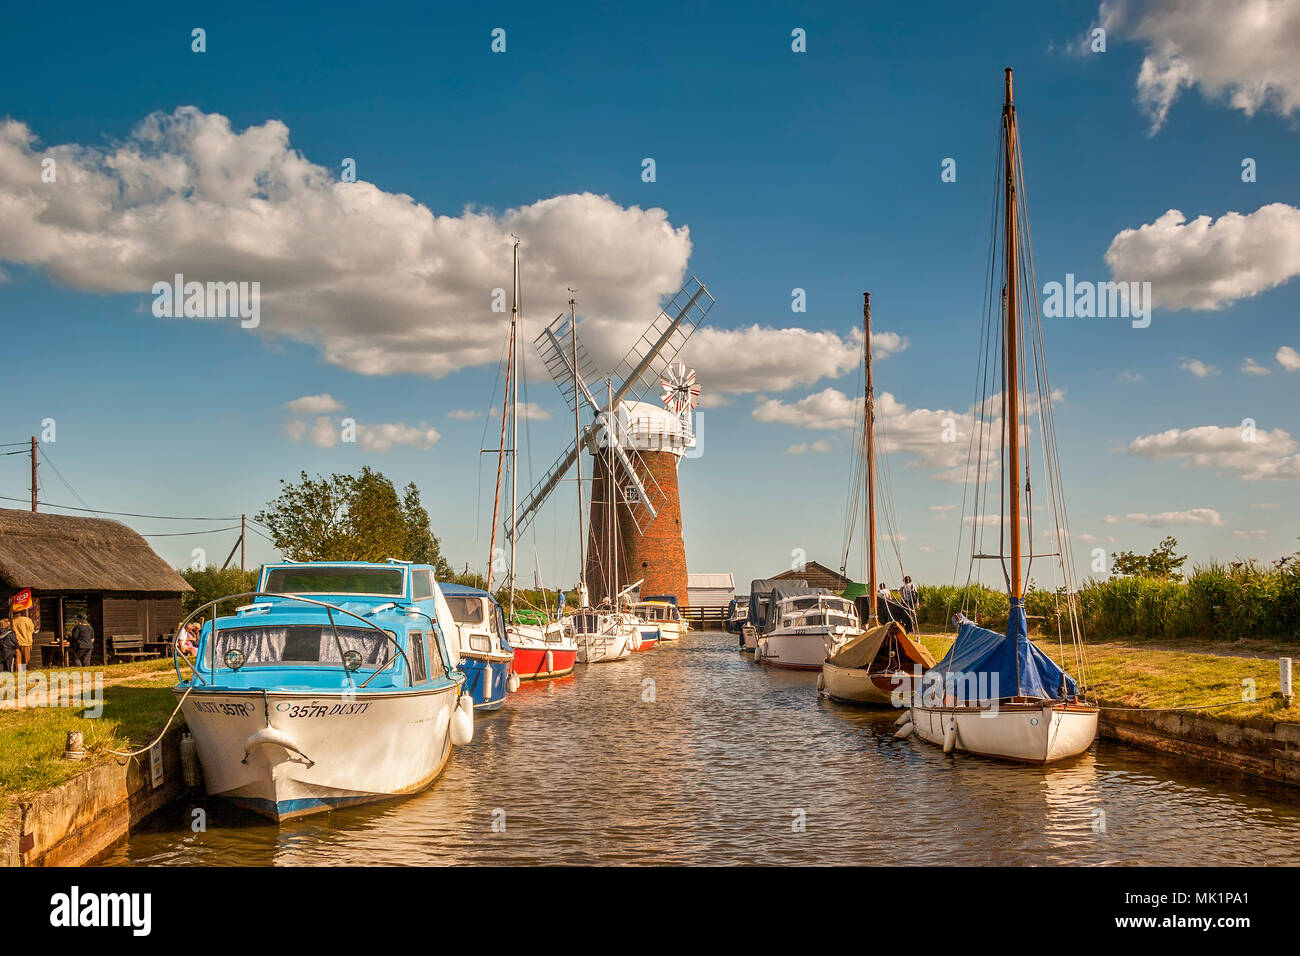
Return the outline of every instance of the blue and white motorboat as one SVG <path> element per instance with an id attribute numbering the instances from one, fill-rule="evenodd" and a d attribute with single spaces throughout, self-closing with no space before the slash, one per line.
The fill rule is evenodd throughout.
<path id="1" fill-rule="evenodd" d="M 459 666 L 466 678 L 465 691 L 471 696 L 475 710 L 489 711 L 500 709 L 505 703 L 507 696 L 518 689 L 519 678 L 514 669 L 514 650 L 508 639 L 503 609 L 491 594 L 484 590 L 456 584 L 439 584 L 455 624 L 459 649 Z"/>
<path id="2" fill-rule="evenodd" d="M 465 677 L 457 667 L 457 630 L 429 566 L 401 563 L 299 562 L 264 565 L 257 592 L 223 598 L 198 608 L 189 618 L 204 620 L 189 677 L 183 677 L 176 648 L 179 683 L 174 689 L 194 740 L 208 794 L 223 796 L 277 821 L 416 792 L 428 787 L 444 770 L 454 746 L 466 745 L 473 735 L 472 700 L 464 690 Z M 231 614 L 219 616 L 217 605 L 251 598 Z"/>

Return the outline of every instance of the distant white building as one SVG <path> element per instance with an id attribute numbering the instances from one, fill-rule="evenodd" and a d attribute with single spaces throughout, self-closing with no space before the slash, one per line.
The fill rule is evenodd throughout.
<path id="1" fill-rule="evenodd" d="M 735 595 L 734 580 L 731 572 L 710 573 L 688 572 L 688 589 L 689 605 L 692 610 L 720 609 L 725 610 Z"/>

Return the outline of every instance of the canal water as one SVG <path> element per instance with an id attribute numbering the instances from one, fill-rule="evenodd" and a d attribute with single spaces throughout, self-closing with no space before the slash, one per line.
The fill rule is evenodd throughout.
<path id="1" fill-rule="evenodd" d="M 617 663 L 591 666 L 562 681 L 524 685 L 501 712 L 478 717 L 474 742 L 456 752 L 443 776 L 431 789 L 410 798 L 311 817 L 279 826 L 201 794 L 166 809 L 98 858 L 101 865 L 578 864 L 971 864 L 1248 865 L 1300 863 L 1300 803 L 1294 790 L 1101 741 L 1076 761 L 1046 769 L 1004 765 L 965 755 L 948 755 L 916 739 L 892 740 L 894 713 L 875 713 L 818 699 L 815 674 L 764 669 L 736 649 L 732 635 L 692 632 L 687 638 Z M 204 816 L 207 828 L 195 833 L 193 821 Z"/>

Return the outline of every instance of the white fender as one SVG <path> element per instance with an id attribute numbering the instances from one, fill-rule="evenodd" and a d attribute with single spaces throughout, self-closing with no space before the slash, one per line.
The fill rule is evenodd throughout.
<path id="1" fill-rule="evenodd" d="M 819 672 L 817 682 L 817 691 L 820 693 L 825 691 L 825 676 L 824 672 Z"/>
<path id="2" fill-rule="evenodd" d="M 911 736 L 914 732 L 914 724 L 910 721 L 906 723 L 893 735 L 895 739 L 904 739 Z"/>
<path id="3" fill-rule="evenodd" d="M 291 736 L 286 732 L 270 726 L 266 726 L 250 735 L 246 740 L 244 756 L 241 762 L 246 763 L 253 752 L 265 746 L 271 745 L 282 747 L 290 753 L 299 755 L 310 767 L 315 763 L 301 751 Z"/>
<path id="4" fill-rule="evenodd" d="M 946 728 L 945 727 L 943 749 L 944 753 L 949 753 L 953 751 L 956 743 L 957 730 L 955 714 L 950 714 Z"/>
<path id="5" fill-rule="evenodd" d="M 459 697 L 450 721 L 450 734 L 453 745 L 458 746 L 464 746 L 472 740 L 474 728 L 473 709 L 473 701 L 469 695 L 463 694 Z"/>
<path id="6" fill-rule="evenodd" d="M 508 678 L 507 685 L 509 693 L 514 693 L 518 691 L 520 684 L 520 679 L 517 672 L 511 671 Z"/>
<path id="7" fill-rule="evenodd" d="M 905 708 L 893 724 L 897 727 L 911 721 L 912 719 L 910 708 Z"/>
<path id="8" fill-rule="evenodd" d="M 551 650 L 547 650 L 544 659 L 544 672 L 549 674 L 554 671 L 554 662 L 553 653 Z"/>

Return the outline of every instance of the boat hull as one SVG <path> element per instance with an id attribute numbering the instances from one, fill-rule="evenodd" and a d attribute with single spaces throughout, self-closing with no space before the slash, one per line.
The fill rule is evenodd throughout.
<path id="1" fill-rule="evenodd" d="M 630 634 L 580 634 L 577 638 L 578 643 L 577 662 L 586 664 L 605 663 L 626 659 L 632 652 L 633 646 Z"/>
<path id="2" fill-rule="evenodd" d="M 460 667 L 466 678 L 465 691 L 472 698 L 475 711 L 491 711 L 499 709 L 504 705 L 509 692 L 509 676 L 513 669 L 514 658 L 513 653 L 505 655 L 474 655 L 462 653 Z"/>
<path id="3" fill-rule="evenodd" d="M 925 741 L 943 747 L 953 727 L 952 748 L 970 753 L 993 758 L 1040 765 L 1076 756 L 1089 749 L 1096 735 L 1099 711 L 1095 706 L 1079 704 L 1001 703 L 995 712 L 989 707 L 934 707 L 921 705 L 914 700 L 911 712 L 916 733 Z"/>
<path id="4" fill-rule="evenodd" d="M 911 676 L 902 672 L 868 671 L 864 669 L 839 667 L 825 661 L 822 667 L 823 691 L 828 698 L 837 702 L 861 706 L 884 707 L 902 706 L 894 701 L 895 689 L 904 705 L 911 699 Z"/>
<path id="5" fill-rule="evenodd" d="M 757 651 L 758 633 L 756 628 L 747 625 L 742 628 L 742 635 L 743 639 L 742 650 L 750 652 Z"/>
<path id="6" fill-rule="evenodd" d="M 366 694 L 266 692 L 259 690 L 194 690 L 182 702 L 182 711 L 194 739 L 207 794 L 223 797 L 278 822 L 342 807 L 384 800 L 420 791 L 434 782 L 444 769 L 452 749 L 449 729 L 458 694 L 455 684 L 428 690 Z"/>
<path id="7" fill-rule="evenodd" d="M 658 628 L 660 641 L 671 642 L 680 640 L 684 635 L 686 631 L 685 622 L 677 621 L 658 621 L 656 623 Z"/>
<path id="8" fill-rule="evenodd" d="M 819 671 L 834 646 L 836 634 L 785 634 L 774 632 L 759 639 L 755 658 L 765 665 L 786 669 Z"/>
<path id="9" fill-rule="evenodd" d="M 662 638 L 661 629 L 657 627 L 643 627 L 639 628 L 639 643 L 635 650 L 640 651 L 644 651 L 654 648 Z"/>
<path id="10" fill-rule="evenodd" d="M 543 646 L 514 646 L 514 668 L 521 681 L 545 680 L 562 677 L 572 674 L 577 660 L 578 650 L 576 644 L 569 643 L 565 645 L 551 647 Z"/>

